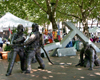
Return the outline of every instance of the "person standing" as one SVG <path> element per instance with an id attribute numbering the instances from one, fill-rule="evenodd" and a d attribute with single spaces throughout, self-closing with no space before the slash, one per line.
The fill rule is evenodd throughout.
<path id="1" fill-rule="evenodd" d="M 1 36 L 0 38 L 0 45 L 1 49 L 3 46 L 3 42 Z"/>
<path id="2" fill-rule="evenodd" d="M 0 59 L 2 59 L 2 53 L 1 53 L 3 50 L 0 46 Z"/>

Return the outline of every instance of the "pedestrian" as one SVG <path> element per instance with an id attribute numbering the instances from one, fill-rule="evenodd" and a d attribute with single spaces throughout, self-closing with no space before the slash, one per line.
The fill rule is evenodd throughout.
<path id="1" fill-rule="evenodd" d="M 3 46 L 3 42 L 1 36 L 0 38 L 0 45 L 1 49 Z"/>
<path id="2" fill-rule="evenodd" d="M 2 53 L 1 53 L 3 50 L 0 46 L 0 59 L 2 59 Z"/>

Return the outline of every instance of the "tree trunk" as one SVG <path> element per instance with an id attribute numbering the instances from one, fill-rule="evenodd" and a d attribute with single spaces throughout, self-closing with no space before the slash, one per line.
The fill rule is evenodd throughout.
<path id="1" fill-rule="evenodd" d="M 93 19 L 92 18 L 91 29 L 93 24 Z"/>
<path id="2" fill-rule="evenodd" d="M 57 26 L 57 24 L 53 14 L 52 15 L 52 11 L 49 15 L 49 20 L 51 21 L 53 29 L 58 29 Z"/>
<path id="3" fill-rule="evenodd" d="M 88 26 L 87 20 L 84 19 L 82 22 L 83 26 L 83 33 L 85 33 L 85 34 L 89 39 L 89 35 Z"/>
<path id="4" fill-rule="evenodd" d="M 53 28 L 54 29 L 58 29 L 57 26 L 57 22 L 56 24 L 55 18 L 52 18 L 52 22 L 51 20 Z"/>

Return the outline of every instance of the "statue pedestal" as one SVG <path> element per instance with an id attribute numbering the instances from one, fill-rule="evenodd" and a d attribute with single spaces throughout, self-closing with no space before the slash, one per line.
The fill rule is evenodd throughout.
<path id="1" fill-rule="evenodd" d="M 57 49 L 57 55 L 58 57 L 65 56 L 72 56 L 76 55 L 76 49 L 73 47 L 69 47 L 71 48 L 65 48 Z"/>
<path id="2" fill-rule="evenodd" d="M 75 47 L 70 47 L 68 48 L 57 48 L 53 50 L 50 54 L 52 55 L 50 56 L 55 56 L 59 57 L 64 56 L 75 56 L 76 55 L 76 51 Z"/>

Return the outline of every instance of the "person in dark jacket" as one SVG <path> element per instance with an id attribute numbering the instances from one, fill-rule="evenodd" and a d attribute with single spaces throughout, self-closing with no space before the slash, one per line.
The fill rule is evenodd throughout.
<path id="1" fill-rule="evenodd" d="M 2 53 L 1 53 L 3 50 L 0 46 L 0 59 L 2 59 Z"/>
<path id="2" fill-rule="evenodd" d="M 1 49 L 3 46 L 3 42 L 1 36 L 0 38 L 0 45 Z"/>

